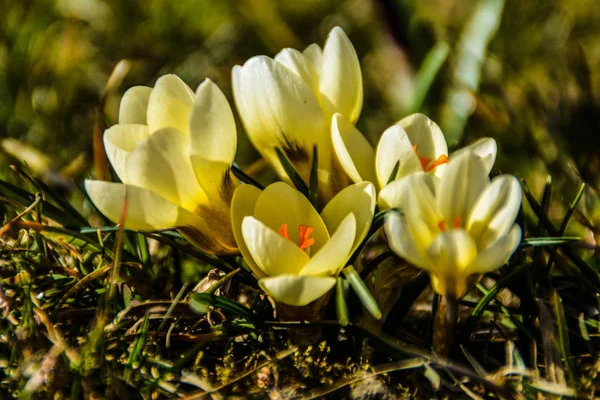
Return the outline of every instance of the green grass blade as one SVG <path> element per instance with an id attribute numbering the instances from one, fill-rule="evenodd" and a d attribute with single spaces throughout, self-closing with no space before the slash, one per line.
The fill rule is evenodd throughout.
<path id="1" fill-rule="evenodd" d="M 284 170 L 296 188 L 308 198 L 309 196 L 309 189 L 305 182 L 282 150 L 278 147 L 275 147 L 275 150 Z"/>
<path id="2" fill-rule="evenodd" d="M 363 305 L 372 316 L 376 319 L 382 319 L 382 314 L 377 303 L 371 294 L 361 278 L 352 265 L 348 266 L 342 271 L 348 282 L 355 292 Z"/>

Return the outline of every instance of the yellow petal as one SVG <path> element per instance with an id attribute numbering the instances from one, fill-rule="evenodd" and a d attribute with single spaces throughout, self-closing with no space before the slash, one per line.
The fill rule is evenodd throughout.
<path id="1" fill-rule="evenodd" d="M 438 125 L 423 114 L 417 113 L 404 118 L 398 123 L 406 132 L 412 145 L 416 145 L 420 157 L 424 157 L 434 161 L 443 155 L 448 156 L 448 151 L 447 144 L 444 136 Z M 435 168 L 434 173 L 439 177 L 445 166 L 443 166 Z"/>
<path id="2" fill-rule="evenodd" d="M 259 279 L 259 285 L 269 296 L 278 301 L 293 306 L 304 306 L 318 299 L 327 293 L 335 285 L 336 279 L 332 277 L 298 276 L 287 275 L 268 278 Z"/>
<path id="3" fill-rule="evenodd" d="M 260 278 L 266 275 L 258 266 L 254 260 L 243 238 L 242 229 L 242 224 L 244 217 L 253 215 L 256 203 L 262 191 L 252 185 L 244 184 L 237 187 L 233 195 L 231 202 L 231 216 L 232 230 L 239 249 L 244 259 L 255 274 Z"/>
<path id="4" fill-rule="evenodd" d="M 159 78 L 149 97 L 147 118 L 149 130 L 152 133 L 160 129 L 169 127 L 177 129 L 184 133 L 189 133 L 189 118 L 193 103 L 193 92 L 181 79 L 174 75 L 166 75 Z"/>
<path id="5" fill-rule="evenodd" d="M 210 161 L 216 161 L 231 165 L 235 156 L 237 140 L 235 120 L 232 111 L 226 98 L 216 84 L 209 79 L 205 79 L 199 86 L 194 97 L 194 102 L 190 118 L 190 154 L 202 157 Z"/>
<path id="6" fill-rule="evenodd" d="M 313 255 L 308 263 L 301 270 L 300 275 L 304 276 L 329 275 L 336 275 L 345 265 L 351 255 L 351 251 L 354 243 L 356 232 L 356 220 L 353 214 L 349 213 L 340 224 L 329 240 L 317 253 Z"/>
<path id="7" fill-rule="evenodd" d="M 127 159 L 125 167 L 128 180 L 133 184 L 150 190 L 160 195 L 166 199 L 190 211 L 194 211 L 199 204 L 203 204 L 207 202 L 206 196 L 197 182 L 188 153 L 188 141 L 186 135 L 173 128 L 165 128 L 151 135 L 136 146 Z"/>
<path id="8" fill-rule="evenodd" d="M 519 182 L 513 175 L 502 175 L 494 178 L 489 186 L 479 197 L 466 221 L 465 227 L 470 234 L 475 237 L 479 248 L 484 248 L 495 241 L 500 237 L 506 234 L 511 229 L 521 205 L 521 187 Z"/>
<path id="9" fill-rule="evenodd" d="M 136 86 L 127 90 L 123 96 L 120 104 L 119 117 L 119 124 L 138 124 L 147 125 L 147 113 L 148 103 L 152 88 L 143 86 Z"/>
<path id="10" fill-rule="evenodd" d="M 103 138 L 105 150 L 108 158 L 115 172 L 123 183 L 128 183 L 125 168 L 126 159 L 137 144 L 149 136 L 148 128 L 146 125 L 134 124 L 117 124 L 105 131 Z"/>
<path id="11" fill-rule="evenodd" d="M 376 158 L 375 162 L 377 179 L 381 189 L 387 184 L 397 162 L 399 161 L 399 167 L 395 179 L 403 177 L 415 172 L 419 172 L 424 171 L 417 155 L 413 148 L 413 144 L 404 130 L 400 125 L 396 124 L 387 129 L 382 135 L 378 144 L 376 152 Z"/>
<path id="12" fill-rule="evenodd" d="M 440 179 L 440 183 L 436 195 L 438 206 L 441 212 L 450 226 L 455 220 L 465 222 L 473 207 L 481 194 L 489 185 L 489 178 L 480 158 L 471 151 L 466 151 L 451 159 Z"/>
<path id="13" fill-rule="evenodd" d="M 407 195 L 412 189 L 410 175 L 401 178 L 385 186 L 380 192 L 378 198 L 378 205 L 380 210 L 384 210 L 390 208 L 396 208 L 400 210 L 403 210 L 406 204 L 406 199 Z M 418 174 L 423 175 L 423 180 L 429 187 L 432 193 L 435 193 L 435 189 L 439 182 L 439 178 L 431 174 L 426 174 L 422 172 L 418 172 L 414 174 Z"/>
<path id="14" fill-rule="evenodd" d="M 118 223 L 123 209 L 125 193 L 127 192 L 127 211 L 125 223 L 126 228 L 137 230 L 156 230 L 171 229 L 175 227 L 187 225 L 203 229 L 204 221 L 192 213 L 170 202 L 164 198 L 148 190 L 135 186 L 103 181 L 85 180 L 85 188 L 90 198 L 98 210 L 113 222 Z"/>
<path id="15" fill-rule="evenodd" d="M 411 180 L 408 184 L 409 190 L 404 200 L 405 204 L 402 210 L 408 226 L 409 231 L 415 242 L 417 249 L 422 253 L 428 249 L 431 243 L 441 230 L 441 223 L 444 219 L 437 205 L 436 200 L 430 185 L 431 181 L 424 172 L 409 175 L 407 179 Z"/>
<path id="16" fill-rule="evenodd" d="M 471 151 L 480 157 L 486 169 L 488 174 L 490 173 L 495 161 L 497 153 L 497 146 L 496 141 L 492 138 L 482 138 L 475 142 L 462 149 L 455 151 L 452 155 L 453 158 L 465 151 Z"/>
<path id="17" fill-rule="evenodd" d="M 320 214 L 329 232 L 335 232 L 349 213 L 353 214 L 356 220 L 356 234 L 353 246 L 351 252 L 354 252 L 359 245 L 365 238 L 370 228 L 374 214 L 376 199 L 375 189 L 372 183 L 368 182 L 361 182 L 347 187 L 337 194 L 326 206 Z"/>
<path id="18" fill-rule="evenodd" d="M 427 252 L 433 267 L 431 271 L 432 277 L 432 285 L 437 294 L 453 296 L 460 299 L 466 292 L 467 287 L 466 276 L 466 267 L 477 257 L 477 250 L 475 242 L 469 234 L 462 229 L 455 229 L 439 234 L 432 243 Z"/>
<path id="19" fill-rule="evenodd" d="M 467 274 L 481 274 L 493 271 L 507 263 L 511 256 L 517 248 L 521 240 L 522 233 L 520 227 L 515 224 L 507 235 L 501 237 L 487 248 L 480 252 L 475 259 L 467 266 L 465 270 Z"/>
<path id="20" fill-rule="evenodd" d="M 275 276 L 288 274 L 297 275 L 309 260 L 308 255 L 303 251 L 293 242 L 285 238 L 278 233 L 254 217 L 248 216 L 242 220 L 242 231 L 243 239 L 253 259 L 263 272 L 269 276 Z"/>
<path id="21" fill-rule="evenodd" d="M 424 255 L 417 247 L 407 225 L 402 216 L 398 213 L 394 212 L 386 217 L 385 225 L 385 231 L 389 246 L 398 256 L 404 259 L 413 265 L 426 270 L 430 270 L 431 268 L 429 260 Z"/>
<path id="22" fill-rule="evenodd" d="M 319 76 L 317 70 L 311 61 L 296 49 L 286 48 L 275 56 L 275 61 L 279 62 L 297 75 L 308 84 L 316 95 L 319 96 Z"/>
<path id="23" fill-rule="evenodd" d="M 305 48 L 302 53 L 309 60 L 310 60 L 318 74 L 320 74 L 322 63 L 323 51 L 319 45 L 313 43 Z"/>
<path id="24" fill-rule="evenodd" d="M 312 238 L 316 239 L 314 244 L 310 249 L 312 255 L 321 248 L 329 239 L 329 233 L 323 221 L 317 212 L 305 196 L 295 189 L 283 182 L 277 182 L 268 186 L 261 194 L 256 204 L 254 212 L 254 216 L 273 230 L 277 232 L 283 224 L 287 224 L 290 240 L 294 243 L 299 243 L 299 225 L 306 225 L 313 228 Z"/>
<path id="25" fill-rule="evenodd" d="M 337 156 L 343 168 L 348 175 L 355 183 L 365 181 L 363 180 L 375 182 L 375 173 L 374 169 L 375 159 L 375 151 L 366 139 L 346 117 L 339 113 L 334 115 L 332 122 L 332 136 L 333 146 Z"/>
<path id="26" fill-rule="evenodd" d="M 320 79 L 320 88 L 323 103 L 330 116 L 337 112 L 343 114 L 354 124 L 358 119 L 362 108 L 363 98 L 362 76 L 359 61 L 354 47 L 342 29 L 336 26 L 330 32 L 324 47 L 323 52 Z"/>
<path id="27" fill-rule="evenodd" d="M 319 103 L 308 84 L 297 75 L 281 64 L 267 57 L 259 56 L 250 59 L 241 67 L 235 67 L 232 72 L 232 80 L 235 102 L 247 133 L 252 143 L 262 155 L 273 167 L 282 179 L 289 181 L 274 151 L 275 146 L 281 147 L 295 166 L 303 172 L 304 178 L 308 181 L 313 145 L 318 145 L 319 168 L 329 170 L 331 166 L 331 146 L 329 136 L 325 134 L 327 126 Z"/>

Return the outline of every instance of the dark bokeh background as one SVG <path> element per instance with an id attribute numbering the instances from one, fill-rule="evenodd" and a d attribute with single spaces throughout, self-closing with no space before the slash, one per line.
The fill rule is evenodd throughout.
<path id="1" fill-rule="evenodd" d="M 584 198 L 584 215 L 577 216 L 581 222 L 600 220 L 596 191 L 600 185 L 600 11 L 597 0 L 418 0 L 309 0 L 305 1 L 231 0 L 0 0 L 0 139 L 0 178 L 10 179 L 9 164 L 25 157 L 30 168 L 52 182 L 79 181 L 93 172 L 93 149 L 94 125 L 98 131 L 115 123 L 121 94 L 132 85 L 152 85 L 159 75 L 175 72 L 194 89 L 207 76 L 216 82 L 231 101 L 230 68 L 257 54 L 275 55 L 283 47 L 301 48 L 315 41 L 322 45 L 331 26 L 341 25 L 353 42 L 360 59 L 364 78 L 365 102 L 358 126 L 374 145 L 385 128 L 410 112 L 423 111 L 439 123 L 452 144 L 464 144 L 482 136 L 492 136 L 499 142 L 500 152 L 495 172 L 509 172 L 526 179 L 535 194 L 540 194 L 548 174 L 553 175 L 555 192 L 551 214 L 559 219 L 582 181 L 589 183 Z M 249 166 L 257 157 L 239 126 L 238 163 Z M 585 238 L 594 242 L 593 229 L 590 225 Z"/>

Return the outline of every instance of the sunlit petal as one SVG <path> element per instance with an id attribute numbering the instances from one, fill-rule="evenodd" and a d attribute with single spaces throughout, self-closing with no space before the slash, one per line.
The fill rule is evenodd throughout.
<path id="1" fill-rule="evenodd" d="M 304 306 L 316 300 L 326 294 L 336 284 L 336 279 L 332 277 L 300 276 L 285 275 L 280 276 L 265 278 L 259 280 L 259 286 L 269 295 L 276 300 L 289 305 L 296 306 Z"/>
<path id="2" fill-rule="evenodd" d="M 143 86 L 135 86 L 126 91 L 121 100 L 119 112 L 119 124 L 138 124 L 147 125 L 147 113 L 148 103 L 152 88 Z"/>
<path id="3" fill-rule="evenodd" d="M 300 270 L 300 275 L 320 275 L 324 276 L 337 274 L 345 265 L 346 261 L 349 259 L 354 242 L 356 233 L 356 220 L 353 214 L 349 213 L 340 224 L 336 231 L 332 234 L 331 238 L 317 253 L 313 255 L 308 263 Z"/>
<path id="4" fill-rule="evenodd" d="M 299 233 L 299 225 L 305 225 L 313 228 L 312 238 L 314 238 L 315 242 L 311 249 L 312 254 L 320 249 L 329 239 L 329 233 L 322 219 L 312 205 L 304 195 L 284 182 L 277 182 L 268 186 L 262 193 L 257 201 L 254 212 L 254 216 L 273 230 L 278 231 L 283 224 L 288 224 L 290 240 L 295 243 L 299 243 L 300 238 Z"/>
<path id="5" fill-rule="evenodd" d="M 413 146 L 416 146 L 419 156 L 434 161 L 443 156 L 448 156 L 448 150 L 445 138 L 441 130 L 438 125 L 423 114 L 417 113 L 404 118 L 398 123 L 406 132 Z M 437 167 L 434 172 L 438 177 L 444 167 Z"/>
<path id="6" fill-rule="evenodd" d="M 340 225 L 349 213 L 353 214 L 356 220 L 356 235 L 351 252 L 354 252 L 359 245 L 365 238 L 370 228 L 374 214 L 376 199 L 376 195 L 374 185 L 369 182 L 361 182 L 347 187 L 337 194 L 326 206 L 322 211 L 321 215 L 329 232 L 333 232 L 337 230 Z"/>
<path id="7" fill-rule="evenodd" d="M 173 128 L 165 128 L 151 135 L 143 141 L 138 143 L 127 159 L 125 166 L 127 178 L 133 184 L 150 190 L 160 195 L 166 199 L 190 211 L 194 210 L 199 205 L 207 202 L 206 196 L 197 182 L 188 153 L 189 148 L 186 135 Z"/>
<path id="8" fill-rule="evenodd" d="M 105 131 L 103 138 L 105 150 L 108 158 L 114 170 L 122 182 L 128 183 L 125 168 L 125 162 L 130 153 L 138 143 L 145 139 L 149 136 L 149 131 L 147 125 L 133 124 L 117 124 Z"/>
<path id="9" fill-rule="evenodd" d="M 521 240 L 522 233 L 520 227 L 515 224 L 507 235 L 501 237 L 487 248 L 480 252 L 475 259 L 466 269 L 466 273 L 471 274 L 481 274 L 493 271 L 506 263 L 517 248 Z"/>
<path id="10" fill-rule="evenodd" d="M 488 174 L 489 174 L 494 165 L 497 153 L 497 146 L 496 141 L 492 138 L 482 138 L 462 149 L 456 151 L 452 153 L 451 157 L 455 157 L 463 152 L 467 151 L 471 151 L 480 157 L 481 157 L 482 162 L 486 169 Z"/>
<path id="11" fill-rule="evenodd" d="M 288 274 L 297 275 L 309 260 L 309 256 L 290 240 L 285 238 L 275 231 L 257 219 L 251 216 L 246 216 L 242 222 L 242 231 L 243 239 L 253 259 L 263 272 L 269 276 L 274 276 Z"/>
<path id="12" fill-rule="evenodd" d="M 430 264 L 416 246 L 405 222 L 402 216 L 398 213 L 395 212 L 386 217 L 385 226 L 385 231 L 389 246 L 396 254 L 412 264 L 426 270 L 431 270 Z"/>
<path id="13" fill-rule="evenodd" d="M 167 127 L 175 128 L 184 133 L 188 133 L 189 129 L 189 118 L 193 103 L 193 98 L 194 94 L 191 90 L 181 79 L 174 75 L 164 75 L 158 79 L 150 95 L 148 102 L 147 119 L 147 123 L 151 133 Z"/>
<path id="14" fill-rule="evenodd" d="M 275 60 L 289 69 L 297 75 L 308 84 L 316 95 L 319 95 L 319 75 L 315 67 L 309 58 L 305 57 L 300 51 L 290 48 L 286 48 L 275 56 Z"/>
<path id="15" fill-rule="evenodd" d="M 381 189 L 386 185 L 397 163 L 399 162 L 399 168 L 396 175 L 396 179 L 403 177 L 415 172 L 424 171 L 410 139 L 404 130 L 400 125 L 396 124 L 387 129 L 383 134 L 377 146 L 375 163 L 377 179 Z"/>
<path id="16" fill-rule="evenodd" d="M 353 123 L 357 121 L 362 108 L 363 98 L 362 76 L 359 61 L 354 47 L 342 29 L 337 26 L 331 30 L 323 50 L 322 65 L 322 72 L 320 76 L 320 87 L 324 105 L 330 116 L 337 112 L 344 115 Z"/>
<path id="17" fill-rule="evenodd" d="M 242 223 L 245 217 L 253 215 L 256 203 L 262 191 L 251 185 L 244 184 L 239 186 L 234 192 L 231 203 L 231 218 L 232 230 L 239 249 L 245 261 L 252 270 L 258 277 L 267 276 L 258 266 L 254 260 L 244 240 L 242 232 Z"/>
<path id="18" fill-rule="evenodd" d="M 355 183 L 365 181 L 375 181 L 375 173 L 374 169 L 375 157 L 375 151 L 366 139 L 346 117 L 339 113 L 334 115 L 332 122 L 332 140 L 335 152 L 344 170 Z"/>

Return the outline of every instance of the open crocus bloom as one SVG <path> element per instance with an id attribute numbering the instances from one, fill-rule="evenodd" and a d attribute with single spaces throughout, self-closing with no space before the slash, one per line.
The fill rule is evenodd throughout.
<path id="1" fill-rule="evenodd" d="M 265 56 L 257 56 L 250 59 L 242 66 L 235 66 L 232 71 L 232 82 L 235 102 L 245 128 L 252 143 L 283 180 L 289 183 L 289 179 L 276 155 L 275 146 L 282 149 L 306 182 L 308 182 L 312 159 L 313 146 L 317 145 L 320 186 L 324 198 L 328 199 L 338 190 L 332 187 L 331 177 L 332 160 L 331 141 L 329 132 L 331 117 L 334 113 L 341 113 L 354 123 L 361 112 L 363 98 L 362 77 L 359 62 L 353 46 L 341 28 L 336 27 L 331 30 L 323 50 L 316 44 L 311 44 L 302 52 L 289 48 L 284 49 L 272 59 Z"/>
<path id="2" fill-rule="evenodd" d="M 230 172 L 236 149 L 236 129 L 233 115 L 225 96 L 213 82 L 207 79 L 200 85 L 195 93 L 175 75 L 167 75 L 158 79 L 154 88 L 140 86 L 129 89 L 122 98 L 118 124 L 106 130 L 103 140 L 106 152 L 112 166 L 122 183 L 89 180 L 85 182 L 86 189 L 95 206 L 111 221 L 118 222 L 123 209 L 125 195 L 127 199 L 125 227 L 136 230 L 154 230 L 177 229 L 193 243 L 204 250 L 214 253 L 231 253 L 237 251 L 229 220 L 229 206 L 237 181 Z"/>
<path id="3" fill-rule="evenodd" d="M 467 293 L 467 278 L 474 274 L 481 274 L 495 270 L 506 263 L 521 241 L 521 229 L 514 222 L 521 204 L 521 188 L 517 179 L 510 175 L 500 175 L 490 182 L 484 161 L 471 150 L 463 151 L 451 160 L 440 178 L 430 179 L 422 172 L 408 176 L 408 191 L 402 216 L 395 213 L 386 220 L 385 229 L 391 249 L 410 263 L 427 271 L 430 275 L 433 288 L 438 294 L 461 298 Z"/>
<path id="4" fill-rule="evenodd" d="M 336 114 L 332 121 L 332 140 L 337 157 L 348 176 L 355 182 L 367 181 L 378 182 L 380 190 L 378 202 L 380 208 L 401 207 L 405 193 L 411 189 L 406 186 L 407 182 L 406 177 L 419 171 L 432 176 L 441 176 L 449 160 L 446 140 L 438 125 L 423 114 L 415 114 L 408 116 L 386 130 L 381 137 L 376 150 L 372 148 L 368 141 L 344 115 Z M 495 141 L 490 138 L 484 138 L 467 147 L 480 157 L 488 174 L 494 164 L 497 150 Z M 391 182 L 389 182 L 397 164 L 397 171 Z M 453 158 L 461 151 L 452 154 Z"/>
<path id="5" fill-rule="evenodd" d="M 319 214 L 304 195 L 284 182 L 270 184 L 263 192 L 251 185 L 241 185 L 235 191 L 231 206 L 233 231 L 242 255 L 259 279 L 259 286 L 276 301 L 293 306 L 304 306 L 326 294 L 335 284 L 337 275 L 367 234 L 373 217 L 375 205 L 375 189 L 371 183 L 365 182 L 349 186 L 336 195 Z"/>

